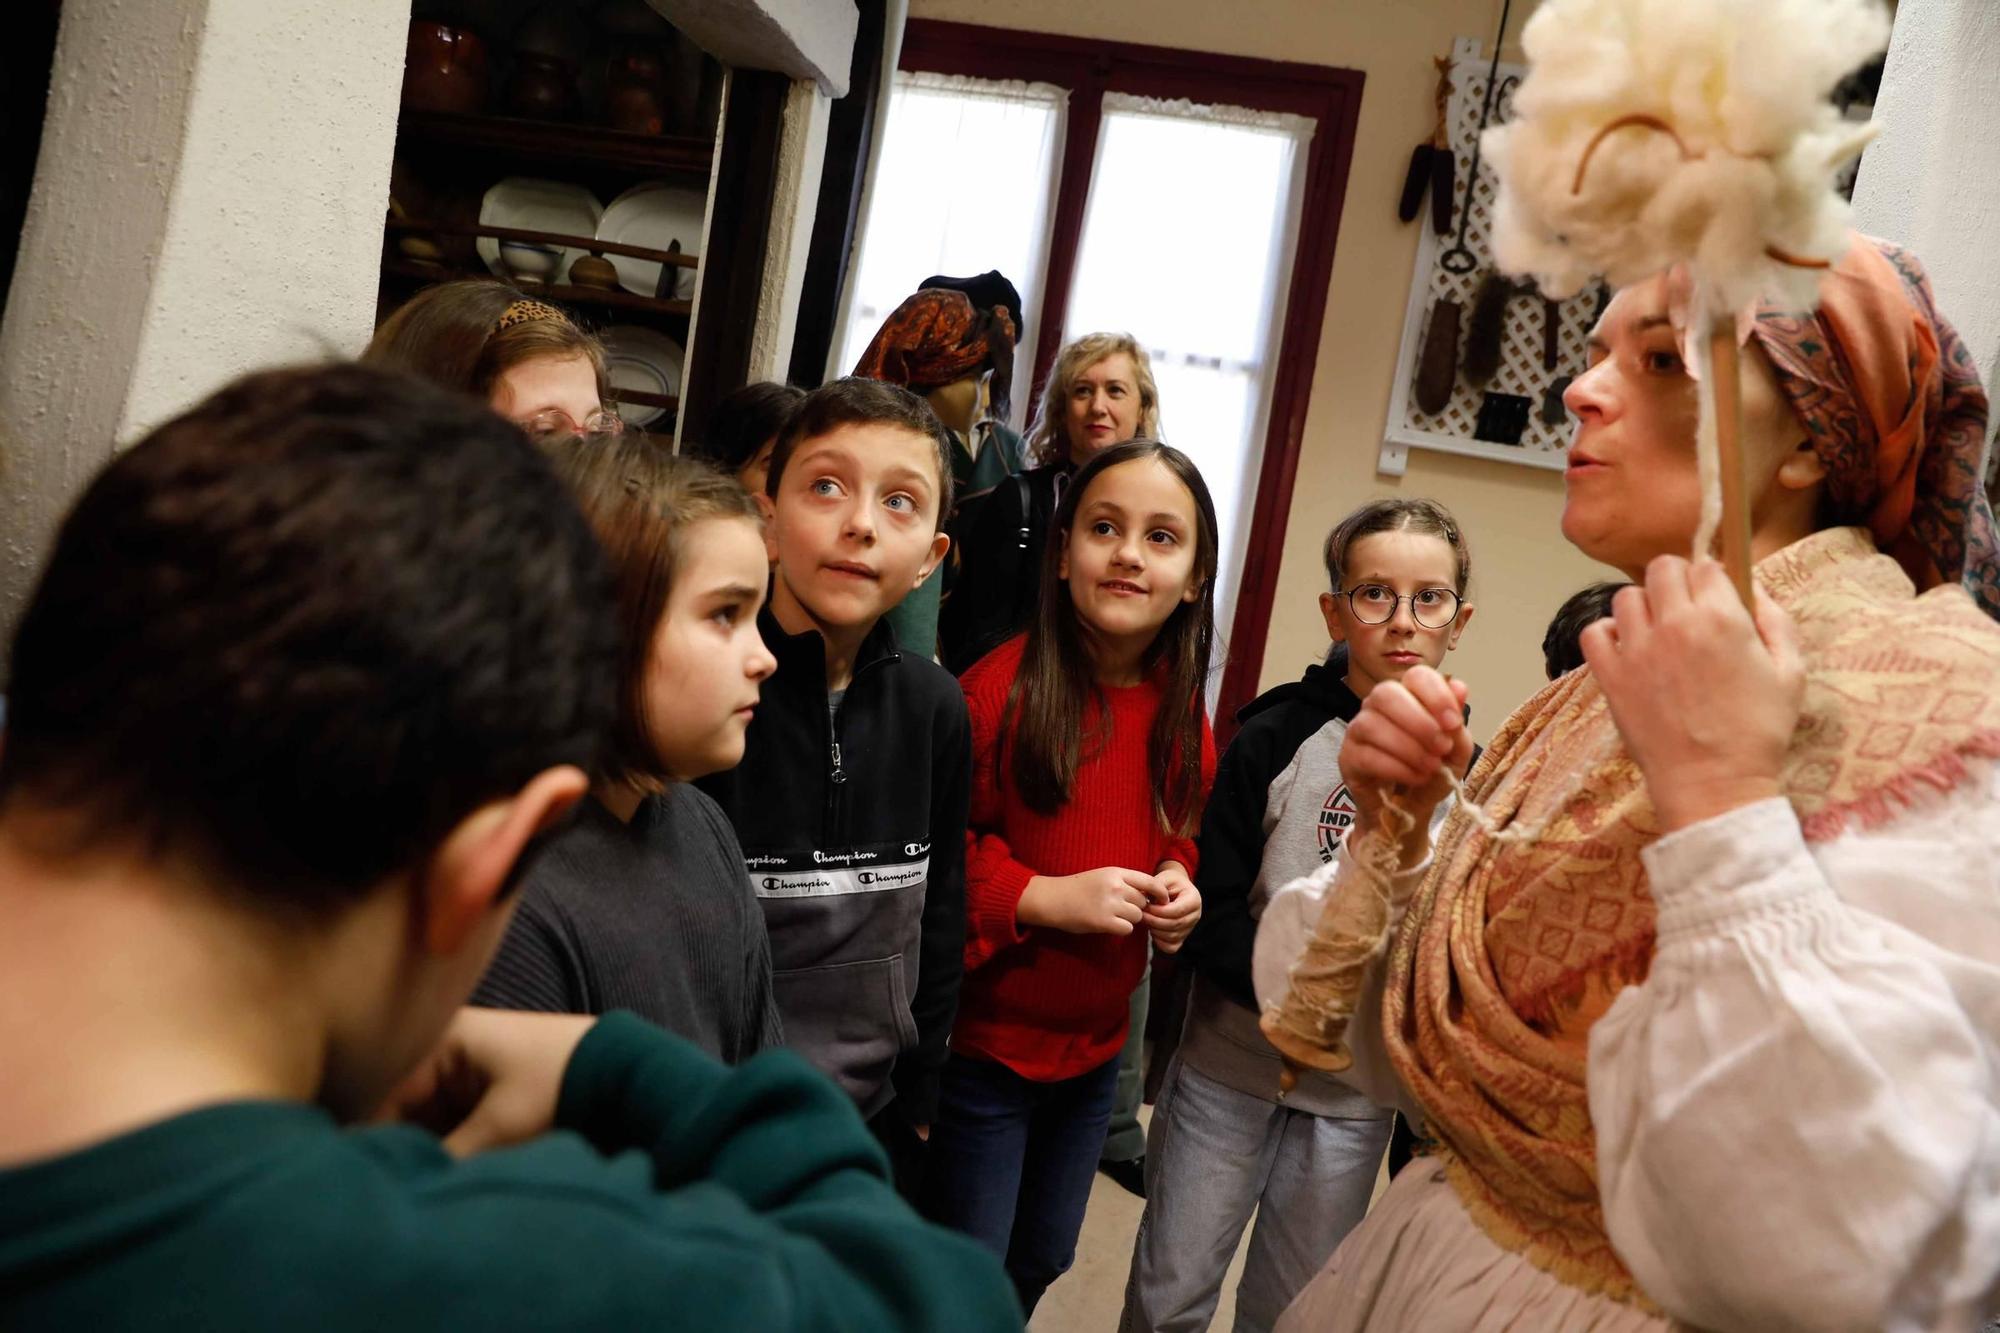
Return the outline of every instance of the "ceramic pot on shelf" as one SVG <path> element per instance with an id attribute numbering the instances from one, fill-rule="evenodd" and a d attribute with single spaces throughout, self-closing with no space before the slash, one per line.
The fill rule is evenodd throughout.
<path id="1" fill-rule="evenodd" d="M 416 110 L 475 114 L 485 109 L 489 86 L 488 56 L 484 42 L 473 31 L 430 22 L 412 21 L 409 26 L 402 100 L 405 105 Z"/>
<path id="2" fill-rule="evenodd" d="M 506 107 L 511 114 L 534 119 L 561 120 L 570 118 L 577 101 L 573 68 L 564 60 L 531 52 L 516 52 L 513 72 L 507 84 L 505 96 Z"/>
<path id="3" fill-rule="evenodd" d="M 614 129 L 656 136 L 665 132 L 668 112 L 668 90 L 665 63 L 659 50 L 650 44 L 630 43 L 612 56 L 608 67 L 605 103 L 607 121 Z"/>

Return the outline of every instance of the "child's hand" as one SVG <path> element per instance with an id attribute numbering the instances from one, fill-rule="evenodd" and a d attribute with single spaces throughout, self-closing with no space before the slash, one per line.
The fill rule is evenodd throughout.
<path id="1" fill-rule="evenodd" d="M 592 1017 L 512 1012 L 466 1006 L 453 1018 L 433 1051 L 390 1097 L 385 1112 L 392 1118 L 418 1123 L 443 1136 L 444 1147 L 458 1157 L 526 1141 L 552 1129 L 564 1073 L 578 1043 L 595 1021 Z"/>
<path id="2" fill-rule="evenodd" d="M 1184 866 L 1178 861 L 1162 862 L 1154 877 L 1155 893 L 1145 913 L 1145 923 L 1151 932 L 1155 948 L 1162 954 L 1177 953 L 1200 919 L 1202 905 L 1200 893 L 1187 874 Z"/>
<path id="3" fill-rule="evenodd" d="M 1016 920 L 1022 926 L 1045 926 L 1071 933 L 1102 933 L 1127 936 L 1143 922 L 1149 897 L 1157 896 L 1154 876 L 1121 867 L 1104 867 L 1074 875 L 1058 877 L 1036 876 L 1030 880 L 1017 905 Z"/>
<path id="4" fill-rule="evenodd" d="M 1405 847 L 1405 854 L 1421 853 L 1431 812 L 1450 790 L 1443 769 L 1462 776 L 1471 762 L 1473 743 L 1464 725 L 1465 683 L 1449 681 L 1429 666 L 1416 666 L 1399 681 L 1384 681 L 1371 690 L 1343 739 L 1338 766 L 1357 807 L 1357 824 L 1379 828 L 1384 794 L 1392 787 L 1401 789 L 1400 803 L 1414 818 L 1415 848 Z"/>

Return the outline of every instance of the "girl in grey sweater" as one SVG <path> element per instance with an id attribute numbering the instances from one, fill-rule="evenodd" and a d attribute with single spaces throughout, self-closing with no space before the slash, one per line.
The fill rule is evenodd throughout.
<path id="1" fill-rule="evenodd" d="M 625 640 L 617 744 L 593 776 L 592 796 L 527 866 L 515 919 L 473 1002 L 491 1007 L 592 1014 L 627 1008 L 733 1064 L 783 1039 L 772 991 L 770 946 L 731 825 L 713 801 L 688 783 L 739 763 L 761 683 L 776 666 L 756 627 L 769 573 L 761 522 L 753 502 L 737 482 L 696 461 L 679 459 L 640 435 L 562 440 L 549 453 L 597 532 L 612 564 Z"/>

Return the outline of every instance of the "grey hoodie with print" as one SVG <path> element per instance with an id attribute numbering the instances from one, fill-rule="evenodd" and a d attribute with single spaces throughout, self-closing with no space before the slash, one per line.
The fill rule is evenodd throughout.
<path id="1" fill-rule="evenodd" d="M 1204 917 L 1184 948 L 1197 971 L 1179 1054 L 1193 1069 L 1234 1089 L 1278 1103 L 1281 1061 L 1260 1031 L 1251 968 L 1257 922 L 1274 891 L 1321 868 L 1339 854 L 1342 840 L 1355 819 L 1355 807 L 1337 765 L 1347 725 L 1360 709 L 1360 701 L 1342 679 L 1338 661 L 1309 668 L 1301 680 L 1269 690 L 1238 712 L 1241 729 L 1220 762 L 1199 838 Z M 1329 1074 L 1307 1073 L 1281 1101 L 1287 1107 L 1334 1118 L 1379 1119 L 1392 1113 Z"/>

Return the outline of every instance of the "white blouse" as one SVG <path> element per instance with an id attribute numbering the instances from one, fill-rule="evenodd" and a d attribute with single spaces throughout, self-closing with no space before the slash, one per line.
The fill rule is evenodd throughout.
<path id="1" fill-rule="evenodd" d="M 1587 1078 L 1608 1236 L 1642 1288 L 1676 1318 L 1706 1329 L 1965 1329 L 2000 1303 L 2000 766 L 1982 762 L 1967 781 L 1883 826 L 1809 847 L 1784 799 L 1756 803 L 1664 837 L 1643 853 L 1658 911 L 1658 943 L 1646 983 L 1625 990 L 1591 1032 Z M 1347 857 L 1274 897 L 1257 938 L 1256 985 L 1266 1008 L 1283 998 L 1290 966 L 1311 934 L 1326 894 L 1341 892 Z M 1380 1011 L 1383 959 L 1377 958 L 1348 1038 L 1356 1062 L 1344 1078 L 1380 1101 L 1411 1108 L 1383 1049 Z M 1401 876 L 1395 888 L 1404 903 L 1428 867 Z"/>

